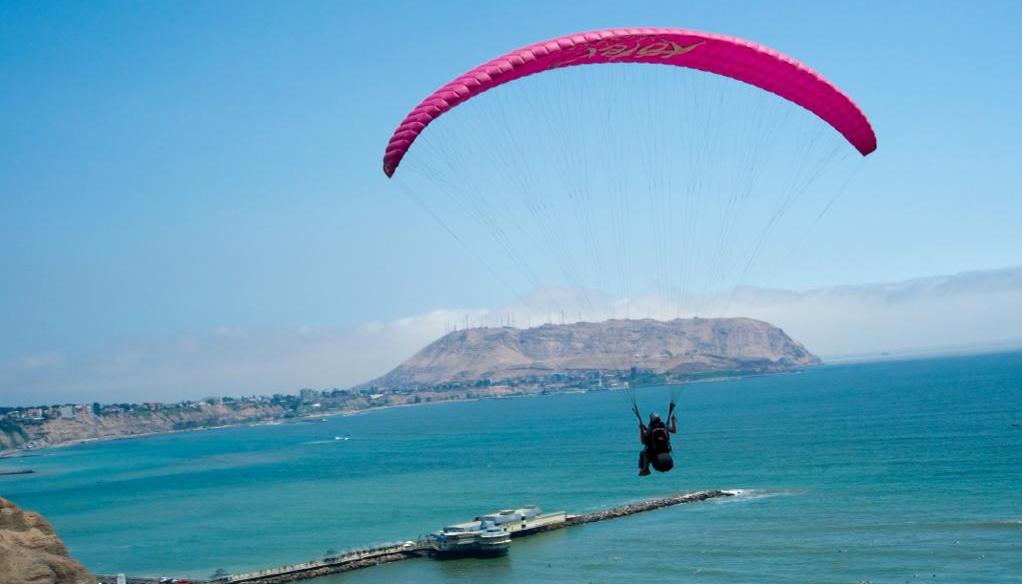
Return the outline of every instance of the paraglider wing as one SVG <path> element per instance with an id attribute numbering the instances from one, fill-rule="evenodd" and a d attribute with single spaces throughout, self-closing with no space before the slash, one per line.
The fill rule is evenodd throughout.
<path id="1" fill-rule="evenodd" d="M 390 138 L 383 160 L 383 171 L 391 177 L 411 145 L 428 124 L 455 106 L 491 88 L 535 73 L 567 66 L 608 63 L 643 63 L 671 65 L 705 71 L 742 81 L 778 95 L 809 110 L 834 128 L 864 156 L 876 149 L 876 137 L 866 117 L 849 97 L 814 71 L 791 58 L 771 49 L 743 40 L 726 36 L 681 29 L 659 28 L 635 28 L 602 30 L 566 36 L 535 44 L 507 53 L 473 69 L 449 82 L 426 98 L 407 115 Z"/>

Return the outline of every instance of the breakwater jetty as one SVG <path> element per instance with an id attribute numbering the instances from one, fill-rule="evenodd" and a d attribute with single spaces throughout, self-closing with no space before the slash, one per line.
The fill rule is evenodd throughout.
<path id="1" fill-rule="evenodd" d="M 333 574 L 340 573 L 402 560 L 429 557 L 432 547 L 427 539 L 417 539 L 346 551 L 336 555 L 306 562 L 276 567 L 248 573 L 227 575 L 206 581 L 210 584 L 283 584 Z M 581 514 L 566 516 L 563 522 L 549 525 L 520 534 L 513 534 L 513 537 L 524 537 L 537 533 L 578 526 L 627 516 L 681 504 L 685 504 L 734 495 L 732 491 L 716 490 L 703 490 L 644 500 Z M 143 584 L 156 583 L 155 579 L 129 577 L 125 580 L 130 584 Z M 102 576 L 100 582 L 114 584 L 116 580 L 109 576 Z M 193 584 L 199 581 L 190 580 Z"/>
<path id="2" fill-rule="evenodd" d="M 681 493 L 665 497 L 649 499 L 579 515 L 569 516 L 566 523 L 565 527 L 597 522 L 626 516 L 676 505 L 702 501 L 713 498 L 733 496 L 735 492 L 719 490 L 707 490 L 687 493 Z"/>

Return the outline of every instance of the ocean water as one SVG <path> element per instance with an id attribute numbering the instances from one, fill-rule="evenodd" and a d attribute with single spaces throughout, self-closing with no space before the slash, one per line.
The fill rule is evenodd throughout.
<path id="1" fill-rule="evenodd" d="M 669 581 L 674 582 L 924 582 L 987 583 L 1022 582 L 1022 427 L 1022 353 L 819 367 L 802 373 L 638 390 L 641 408 L 664 410 L 673 392 L 681 403 L 674 472 L 637 478 L 638 439 L 626 392 L 601 392 L 401 408 L 295 424 L 210 430 L 54 449 L 30 457 L 0 460 L 0 470 L 32 468 L 36 475 L 0 477 L 0 494 L 47 516 L 76 556 L 95 572 L 206 577 L 217 569 L 246 570 L 314 558 L 334 549 L 407 538 L 499 508 L 535 502 L 547 510 L 580 512 L 645 497 L 705 488 L 743 489 L 735 498 L 676 507 L 514 541 L 509 557 L 495 560 L 408 561 L 316 580 L 321 583 L 460 582 L 528 583 Z"/>

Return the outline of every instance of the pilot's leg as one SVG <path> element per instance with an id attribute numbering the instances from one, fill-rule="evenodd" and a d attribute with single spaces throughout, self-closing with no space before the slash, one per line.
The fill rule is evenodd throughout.
<path id="1" fill-rule="evenodd" d="M 645 476 L 650 474 L 649 466 L 650 462 L 649 458 L 645 449 L 640 452 L 639 461 L 639 476 Z"/>

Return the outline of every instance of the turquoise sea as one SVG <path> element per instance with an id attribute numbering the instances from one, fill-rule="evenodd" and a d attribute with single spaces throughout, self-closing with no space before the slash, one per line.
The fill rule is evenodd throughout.
<path id="1" fill-rule="evenodd" d="M 990 355 L 818 367 L 802 373 L 638 390 L 641 408 L 664 410 L 672 391 L 680 395 L 681 411 L 674 472 L 636 477 L 637 435 L 626 392 L 603 392 L 398 408 L 313 422 L 202 431 L 54 449 L 29 457 L 0 460 L 0 471 L 31 467 L 38 474 L 0 477 L 0 494 L 49 518 L 75 555 L 95 572 L 206 577 L 219 568 L 236 571 L 311 559 L 331 550 L 407 538 L 502 507 L 535 502 L 547 510 L 583 511 L 654 495 L 706 488 L 743 489 L 734 499 L 681 506 L 515 541 L 509 557 L 495 560 L 409 561 L 322 579 L 320 583 L 459 582 L 529 583 L 666 581 L 671 582 L 914 582 L 995 583 L 1022 582 L 1022 380 L 1022 352 Z"/>

